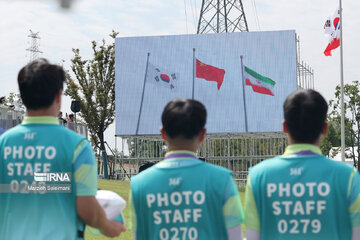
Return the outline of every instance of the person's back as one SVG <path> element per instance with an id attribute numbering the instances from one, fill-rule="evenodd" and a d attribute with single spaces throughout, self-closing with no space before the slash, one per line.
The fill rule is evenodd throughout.
<path id="1" fill-rule="evenodd" d="M 241 239 L 241 224 L 243 217 L 239 195 L 230 170 L 203 162 L 196 157 L 195 153 L 204 139 L 205 131 L 206 111 L 201 103 L 191 100 L 174 100 L 166 106 L 162 116 L 163 123 L 162 134 L 164 140 L 168 142 L 169 150 L 164 160 L 149 168 L 131 179 L 131 209 L 132 229 L 137 239 Z"/>
<path id="2" fill-rule="evenodd" d="M 60 125 L 56 118 L 46 117 L 27 117 L 23 123 L 5 132 L 0 139 L 0 177 L 1 183 L 10 185 L 12 194 L 0 194 L 1 209 L 0 216 L 8 216 L 0 219 L 0 239 L 14 239 L 35 238 L 39 236 L 44 239 L 48 238 L 55 239 L 76 239 L 79 231 L 83 224 L 77 216 L 76 209 L 76 192 L 80 189 L 76 189 L 72 176 L 82 162 L 73 162 L 76 158 L 76 148 L 82 149 L 87 142 L 84 138 Z M 69 173 L 69 182 L 51 182 L 55 187 L 68 186 L 63 192 L 59 189 L 49 190 L 43 190 L 44 185 L 39 182 L 34 181 L 34 172 L 43 173 L 62 173 L 65 181 L 65 174 Z M 49 132 L 53 138 L 49 142 Z M 59 227 L 67 230 L 59 232 Z M 89 185 L 94 184 L 93 180 L 89 181 Z M 56 231 L 56 236 L 51 235 Z"/>
<path id="3" fill-rule="evenodd" d="M 45 59 L 37 59 L 21 69 L 18 75 L 18 84 L 22 100 L 27 109 L 27 115 L 22 123 L 4 133 L 0 138 L 0 239 L 12 240 L 25 239 L 83 239 L 85 223 L 98 229 L 105 235 L 112 237 L 119 235 L 124 229 L 123 225 L 115 221 L 107 220 L 103 210 L 95 198 L 97 187 L 97 175 L 94 155 L 90 143 L 83 137 L 59 125 L 59 121 L 56 117 L 61 105 L 61 96 L 65 79 L 65 71 L 59 66 L 51 64 Z"/>
<path id="4" fill-rule="evenodd" d="M 177 153 L 169 154 L 166 159 L 133 178 L 131 182 L 133 195 L 137 196 L 141 191 L 141 197 L 134 199 L 135 208 L 139 216 L 137 224 L 138 227 L 137 232 L 138 239 L 155 239 L 167 236 L 172 237 L 179 237 L 186 236 L 186 239 L 221 239 L 227 236 L 225 223 L 223 220 L 223 211 L 222 207 L 224 202 L 223 195 L 231 175 L 230 171 L 198 160 L 192 153 L 179 152 L 184 157 L 176 157 Z M 177 165 L 186 162 L 185 166 Z"/>
<path id="5" fill-rule="evenodd" d="M 349 165 L 331 160 L 317 152 L 305 155 L 286 153 L 282 156 L 264 161 L 251 169 L 250 174 L 250 181 L 256 186 L 263 186 L 252 190 L 256 204 L 259 208 L 260 231 L 263 239 L 286 239 L 290 237 L 293 239 L 351 239 L 352 227 L 351 215 L 355 216 L 357 212 L 351 213 L 351 203 L 355 203 L 357 197 L 354 191 L 348 188 L 359 188 L 360 179 L 355 169 Z M 295 150 L 296 151 L 303 149 L 309 150 L 309 147 L 300 148 Z M 292 149 L 288 147 L 288 152 Z"/>
<path id="6" fill-rule="evenodd" d="M 246 192 L 246 204 L 245 209 L 247 232 L 248 239 L 334 239 L 357 239 L 360 222 L 360 177 L 356 169 L 344 163 L 332 161 L 321 154 L 319 143 L 321 133 L 326 133 L 327 129 L 326 119 L 327 105 L 321 95 L 312 90 L 297 92 L 289 96 L 284 105 L 284 132 L 288 133 L 290 144 L 283 155 L 272 159 L 265 160 L 250 169 Z"/>

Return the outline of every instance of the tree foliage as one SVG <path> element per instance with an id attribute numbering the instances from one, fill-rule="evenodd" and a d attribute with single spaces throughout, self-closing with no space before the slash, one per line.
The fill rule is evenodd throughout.
<path id="1" fill-rule="evenodd" d="M 73 49 L 74 56 L 71 60 L 71 68 L 74 78 L 69 73 L 67 76 L 65 95 L 70 96 L 72 99 L 81 101 L 81 107 L 80 116 L 87 124 L 90 134 L 92 144 L 101 150 L 105 150 L 105 146 L 104 133 L 108 126 L 113 123 L 115 116 L 115 46 L 114 42 L 108 45 L 103 38 L 101 45 L 94 41 L 92 41 L 93 59 L 84 60 L 80 55 L 79 49 Z M 113 31 L 110 35 L 114 40 L 117 35 L 117 32 Z"/>
<path id="2" fill-rule="evenodd" d="M 320 147 L 323 154 L 331 158 L 335 157 L 339 151 L 340 150 L 341 142 L 341 126 L 340 128 L 341 121 L 341 117 L 336 111 L 334 112 L 329 113 L 327 123 L 328 121 L 328 132 L 326 135 L 322 137 Z M 345 121 L 345 144 L 346 148 L 351 146 L 351 124 L 348 118 L 346 118 Z M 332 152 L 329 150 L 333 149 L 334 151 Z"/>
<path id="3" fill-rule="evenodd" d="M 360 89 L 360 85 L 359 81 L 354 81 L 350 84 L 345 84 L 344 89 L 344 99 L 345 121 L 345 145 L 352 152 L 346 157 L 352 158 L 354 162 L 354 166 L 358 166 L 360 170 L 358 162 L 360 155 L 360 140 Z M 332 120 L 334 131 L 332 138 L 334 138 L 333 142 L 334 146 L 339 146 L 341 137 L 340 123 L 341 115 L 340 117 L 341 105 L 341 91 L 340 86 L 337 86 L 335 90 L 335 99 L 330 101 L 330 106 L 332 110 L 329 115 Z M 357 151 L 357 153 L 354 152 Z"/>
<path id="4" fill-rule="evenodd" d="M 25 108 L 19 93 L 10 92 L 9 96 L 7 98 L 8 103 L 12 105 L 15 105 L 16 106 L 16 110 L 24 110 L 24 108 Z"/>

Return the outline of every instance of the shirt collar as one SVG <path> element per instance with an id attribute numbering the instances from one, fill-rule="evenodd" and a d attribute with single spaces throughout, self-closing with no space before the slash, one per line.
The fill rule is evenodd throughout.
<path id="1" fill-rule="evenodd" d="M 319 147 L 315 145 L 309 144 L 294 144 L 287 146 L 285 151 L 283 155 L 284 156 L 296 154 L 297 155 L 322 155 L 322 153 Z"/>
<path id="2" fill-rule="evenodd" d="M 167 160 L 177 158 L 182 158 L 180 159 L 189 158 L 197 158 L 195 153 L 191 151 L 181 150 L 176 150 L 178 151 L 173 151 L 167 152 L 164 159 Z"/>
<path id="3" fill-rule="evenodd" d="M 180 167 L 191 166 L 197 164 L 202 163 L 202 161 L 198 160 L 195 153 L 190 151 L 181 150 L 177 151 L 171 151 L 167 153 L 166 154 L 164 159 L 155 165 L 159 168 L 175 168 Z"/>
<path id="4" fill-rule="evenodd" d="M 40 116 L 32 117 L 26 116 L 22 122 L 22 124 L 54 124 L 59 125 L 59 121 L 56 117 L 50 116 Z"/>

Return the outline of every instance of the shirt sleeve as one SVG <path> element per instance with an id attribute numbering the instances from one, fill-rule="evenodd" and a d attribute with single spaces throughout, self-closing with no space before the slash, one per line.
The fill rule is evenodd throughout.
<path id="1" fill-rule="evenodd" d="M 348 199 L 349 209 L 351 220 L 352 227 L 360 226 L 360 177 L 359 172 L 354 167 L 353 170 L 350 176 L 348 188 Z"/>
<path id="2" fill-rule="evenodd" d="M 247 181 L 245 197 L 245 223 L 246 227 L 253 230 L 260 231 L 260 221 L 256 204 L 252 189 L 252 184 L 250 179 L 250 175 L 249 174 Z"/>
<path id="3" fill-rule="evenodd" d="M 230 176 L 225 189 L 223 199 L 223 215 L 225 223 L 227 229 L 232 228 L 241 224 L 244 220 L 244 216 L 241 204 L 241 202 L 238 190 L 234 180 L 233 180 L 232 176 Z"/>
<path id="4" fill-rule="evenodd" d="M 73 158 L 73 166 L 74 178 L 76 189 L 76 196 L 95 196 L 97 191 L 97 171 L 94 153 L 89 142 L 86 140 L 82 140 L 75 150 Z"/>
<path id="5" fill-rule="evenodd" d="M 130 190 L 128 202 L 129 209 L 130 215 L 129 213 L 130 217 L 130 220 L 129 227 L 131 231 L 135 234 L 136 234 L 136 229 L 137 223 L 136 218 L 136 214 L 132 198 L 132 194 L 131 190 Z"/>

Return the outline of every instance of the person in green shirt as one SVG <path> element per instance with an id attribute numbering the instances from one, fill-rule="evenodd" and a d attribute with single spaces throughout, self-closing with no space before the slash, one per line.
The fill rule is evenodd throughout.
<path id="1" fill-rule="evenodd" d="M 231 172 L 224 168 L 207 163 L 198 159 L 196 153 L 200 147 L 205 137 L 206 110 L 203 104 L 195 100 L 175 99 L 167 104 L 162 114 L 162 123 L 161 134 L 163 139 L 168 145 L 168 152 L 163 160 L 151 167 L 146 169 L 131 179 L 130 207 L 131 227 L 135 239 L 159 239 L 163 240 L 172 239 L 208 240 L 215 239 L 242 239 L 241 224 L 244 220 L 239 193 Z"/>
<path id="2" fill-rule="evenodd" d="M 350 165 L 340 162 L 333 161 L 322 155 L 320 148 L 320 136 L 327 133 L 328 125 L 326 121 L 328 106 L 324 98 L 316 91 L 308 89 L 297 91 L 288 96 L 283 105 L 284 115 L 283 130 L 288 136 L 289 144 L 283 155 L 263 161 L 250 169 L 246 189 L 245 205 L 246 233 L 248 240 L 271 239 L 343 240 L 360 239 L 360 177 L 358 171 Z"/>
<path id="3" fill-rule="evenodd" d="M 12 240 L 25 239 L 68 239 L 83 239 L 84 223 L 97 228 L 106 236 L 114 237 L 126 230 L 120 222 L 108 220 L 103 209 L 99 204 L 95 197 L 97 190 L 97 172 L 94 154 L 88 140 L 74 132 L 60 125 L 57 116 L 60 109 L 65 73 L 61 66 L 50 64 L 46 59 L 37 59 L 21 69 L 18 75 L 18 82 L 21 98 L 27 109 L 27 115 L 21 124 L 5 132 L 0 138 L 0 239 Z M 46 177 L 56 173 L 69 174 L 62 179 L 72 185 L 69 192 L 49 192 L 37 180 L 43 181 L 47 184 L 57 184 L 55 189 L 65 186 Z M 38 177 L 42 174 L 45 178 Z"/>

